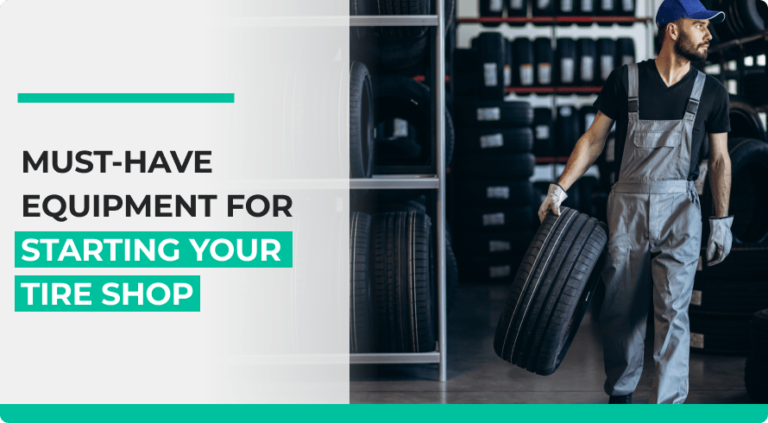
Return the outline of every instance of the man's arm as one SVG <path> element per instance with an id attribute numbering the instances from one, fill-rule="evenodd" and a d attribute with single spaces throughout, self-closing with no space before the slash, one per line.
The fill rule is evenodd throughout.
<path id="1" fill-rule="evenodd" d="M 709 162 L 708 164 L 710 184 L 713 198 L 715 217 L 720 218 L 728 216 L 729 202 L 731 182 L 731 165 L 727 143 L 727 133 L 719 133 L 717 134 L 710 134 L 711 149 Z"/>
<path id="2" fill-rule="evenodd" d="M 558 184 L 566 191 L 580 178 L 597 159 L 603 150 L 606 140 L 614 121 L 600 111 L 598 111 L 595 118 L 586 133 L 582 135 L 575 146 L 573 151 L 570 156 L 563 173 L 559 179 Z"/>

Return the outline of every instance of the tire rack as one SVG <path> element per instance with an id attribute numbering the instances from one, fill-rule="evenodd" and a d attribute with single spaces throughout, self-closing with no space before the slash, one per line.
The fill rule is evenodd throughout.
<path id="1" fill-rule="evenodd" d="M 719 66 L 719 73 L 711 76 L 719 79 L 721 83 L 728 87 L 728 80 L 737 79 L 737 93 L 730 93 L 744 96 L 745 88 L 743 83 L 746 67 L 744 60 L 746 56 L 756 56 L 762 54 L 768 54 L 768 30 L 764 32 L 733 40 L 728 41 L 712 46 L 709 50 L 709 56 L 704 65 L 710 65 L 715 64 Z M 736 69 L 731 69 L 729 65 L 731 61 L 736 61 Z M 755 108 L 761 108 L 759 104 Z"/>
<path id="2" fill-rule="evenodd" d="M 446 351 L 447 329 L 446 274 L 446 252 L 445 241 L 446 225 L 445 221 L 446 203 L 445 187 L 446 163 L 444 116 L 445 116 L 445 69 L 444 2 L 436 1 L 436 15 L 386 16 L 350 16 L 350 26 L 425 26 L 432 27 L 430 32 L 433 43 L 434 64 L 433 69 L 434 83 L 432 91 L 435 108 L 434 124 L 436 149 L 436 174 L 396 175 L 375 175 L 371 178 L 354 178 L 350 180 L 350 189 L 431 189 L 437 191 L 436 219 L 437 223 L 437 243 L 436 266 L 438 282 L 438 327 L 436 351 L 421 353 L 366 353 L 350 354 L 350 364 L 390 364 L 437 363 L 439 370 L 439 381 L 443 382 L 447 380 L 447 356 Z"/>
<path id="3" fill-rule="evenodd" d="M 651 1 L 645 1 L 646 17 L 616 16 L 546 16 L 524 17 L 491 17 L 457 18 L 457 24 L 466 23 L 542 23 L 551 24 L 551 37 L 554 51 L 557 38 L 557 23 L 583 23 L 587 22 L 596 23 L 642 23 L 646 31 L 646 53 L 648 58 L 654 57 L 654 19 L 650 18 L 652 11 Z M 557 95 L 584 94 L 598 94 L 603 86 L 549 86 L 547 87 L 507 87 L 506 93 L 547 95 L 551 96 L 553 119 L 556 122 L 557 114 Z M 567 163 L 567 157 L 536 157 L 536 164 L 552 164 L 552 178 L 555 182 L 558 177 L 556 164 Z M 483 31 L 492 31 L 498 28 L 488 27 Z"/>

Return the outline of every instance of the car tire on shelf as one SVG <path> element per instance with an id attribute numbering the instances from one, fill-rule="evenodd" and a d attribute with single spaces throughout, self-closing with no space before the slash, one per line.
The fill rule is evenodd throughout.
<path id="1" fill-rule="evenodd" d="M 465 204 L 488 205 L 513 205 L 518 206 L 534 204 L 533 199 L 533 186 L 531 182 L 526 179 L 510 180 L 486 180 L 464 179 L 456 182 L 456 195 L 458 200 Z"/>
<path id="2" fill-rule="evenodd" d="M 504 99 L 505 94 L 504 79 L 504 67 L 506 51 L 506 41 L 500 33 L 496 32 L 483 32 L 478 36 L 479 40 L 478 43 L 480 60 L 478 64 L 477 72 L 483 75 L 481 86 L 478 92 L 480 99 L 500 101 Z"/>
<path id="3" fill-rule="evenodd" d="M 470 153 L 478 152 L 505 153 L 524 153 L 532 151 L 534 143 L 533 140 L 533 130 L 527 127 L 515 128 L 491 128 L 464 126 L 456 129 L 456 137 L 457 147 L 460 151 Z"/>
<path id="4" fill-rule="evenodd" d="M 635 55 L 635 46 L 633 38 L 618 38 L 616 41 L 616 63 L 617 67 L 630 64 L 636 62 Z"/>
<path id="5" fill-rule="evenodd" d="M 605 84 L 613 70 L 617 67 L 617 62 L 616 41 L 608 38 L 602 38 L 597 40 L 596 44 L 597 48 L 598 67 L 599 71 L 596 76 L 597 81 L 597 85 L 601 86 Z"/>
<path id="6" fill-rule="evenodd" d="M 510 254 L 515 255 L 521 255 L 525 253 L 533 238 L 534 233 L 532 229 L 519 229 L 521 230 L 488 232 L 476 231 L 466 232 L 461 238 L 461 250 L 469 254 L 489 256 Z"/>
<path id="7" fill-rule="evenodd" d="M 497 326 L 494 344 L 495 353 L 503 359 L 542 376 L 552 374 L 559 366 L 573 339 L 583 317 L 587 310 L 589 301 L 598 283 L 605 259 L 605 249 L 607 242 L 607 227 L 595 219 L 568 208 L 562 208 L 560 217 L 549 213 L 537 232 L 514 279 Z"/>
<path id="8" fill-rule="evenodd" d="M 599 77 L 599 73 L 596 43 L 595 40 L 588 38 L 581 38 L 576 41 L 578 62 L 576 65 L 577 85 L 590 86 L 596 85 Z"/>
<path id="9" fill-rule="evenodd" d="M 461 224 L 464 229 L 472 230 L 506 231 L 523 229 L 527 229 L 531 227 L 533 222 L 533 214 L 531 206 L 469 206 L 460 208 L 459 213 L 462 218 Z"/>
<path id="10" fill-rule="evenodd" d="M 374 129 L 373 89 L 370 76 L 365 65 L 353 60 L 350 70 L 350 178 L 370 178 L 372 173 L 374 158 Z"/>
<path id="11" fill-rule="evenodd" d="M 579 137 L 579 121 L 577 113 L 573 106 L 562 106 L 558 108 L 558 113 L 556 125 L 555 148 L 556 156 L 567 157 L 571 154 Z"/>
<path id="12" fill-rule="evenodd" d="M 373 78 L 373 89 L 375 124 L 397 118 L 402 119 L 413 125 L 416 132 L 418 141 L 423 151 L 422 155 L 418 160 L 423 161 L 427 159 L 432 148 L 432 136 L 433 130 L 431 123 L 431 112 L 430 91 L 427 86 L 410 78 L 397 75 L 382 75 Z M 453 120 L 449 113 L 446 109 L 445 118 L 445 127 L 446 163 L 450 164 L 453 154 L 454 141 Z M 379 165 L 403 164 L 396 161 L 392 163 L 384 163 L 377 161 Z"/>
<path id="13" fill-rule="evenodd" d="M 504 6 L 504 0 L 478 0 L 479 10 L 479 17 L 495 17 L 500 18 L 503 16 Z M 499 22 L 482 22 L 481 25 L 485 27 L 497 27 L 502 24 Z"/>
<path id="14" fill-rule="evenodd" d="M 533 119 L 533 110 L 528 102 L 516 101 L 486 101 L 471 99 L 465 99 L 455 105 L 456 122 L 463 125 L 516 127 L 531 126 Z"/>
<path id="15" fill-rule="evenodd" d="M 538 38 L 534 40 L 535 64 L 534 70 L 535 76 L 535 86 L 551 86 L 553 82 L 553 74 L 552 70 L 554 58 L 554 54 L 552 48 L 552 42 L 550 38 Z"/>
<path id="16" fill-rule="evenodd" d="M 555 151 L 553 139 L 554 133 L 552 114 L 551 108 L 534 108 L 534 115 L 533 127 L 534 135 L 534 141 L 533 152 L 536 157 L 551 157 L 555 155 Z"/>
<path id="17" fill-rule="evenodd" d="M 517 38 L 512 42 L 514 54 L 513 56 L 515 64 L 513 71 L 513 85 L 517 87 L 529 87 L 534 85 L 535 77 L 534 67 L 535 59 L 533 43 L 527 38 Z"/>
<path id="18" fill-rule="evenodd" d="M 370 215 L 364 213 L 354 212 L 351 217 L 350 228 L 350 279 L 351 283 L 350 290 L 350 353 L 365 353 L 375 351 L 374 347 L 372 289 L 371 233 L 372 225 L 372 219 Z"/>
<path id="19" fill-rule="evenodd" d="M 493 155 L 479 154 L 463 155 L 457 166 L 462 175 L 476 179 L 528 179 L 533 173 L 535 165 L 535 159 L 533 155 L 529 153 L 523 153 L 519 154 L 497 154 Z"/>
<path id="20" fill-rule="evenodd" d="M 557 41 L 557 62 L 555 72 L 557 76 L 556 79 L 557 83 L 562 86 L 569 86 L 574 85 L 578 81 L 577 70 L 579 63 L 576 40 L 567 38 L 559 38 Z"/>
<path id="21" fill-rule="evenodd" d="M 376 214 L 374 221 L 374 314 L 378 352 L 420 352 L 435 351 L 435 309 L 430 260 L 431 250 L 430 238 L 431 222 L 428 215 L 412 210 L 408 212 L 393 212 Z"/>
<path id="22" fill-rule="evenodd" d="M 731 163 L 732 185 L 730 196 L 729 208 L 730 214 L 735 216 L 732 227 L 733 241 L 734 246 L 759 246 L 768 240 L 768 220 L 760 211 L 766 209 L 768 200 L 763 191 L 768 181 L 768 144 L 760 140 L 743 138 L 732 138 L 727 141 Z M 705 220 L 714 215 L 710 183 L 707 177 L 701 203 L 703 216 Z M 701 239 L 708 239 L 709 231 L 709 225 L 707 221 L 703 226 L 704 232 Z"/>

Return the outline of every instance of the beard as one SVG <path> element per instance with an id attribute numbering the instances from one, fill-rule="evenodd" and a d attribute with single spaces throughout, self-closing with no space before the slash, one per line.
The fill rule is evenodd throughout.
<path id="1" fill-rule="evenodd" d="M 701 53 L 699 49 L 700 47 L 709 45 L 709 43 L 702 43 L 696 46 L 693 41 L 687 36 L 685 32 L 681 32 L 680 36 L 674 45 L 674 49 L 677 54 L 692 62 L 701 62 L 706 60 L 708 52 L 708 49 Z"/>

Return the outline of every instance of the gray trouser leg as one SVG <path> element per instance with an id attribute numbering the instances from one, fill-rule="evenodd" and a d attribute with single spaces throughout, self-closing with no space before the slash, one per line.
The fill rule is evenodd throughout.
<path id="1" fill-rule="evenodd" d="M 650 403 L 670 403 L 681 404 L 685 402 L 688 393 L 690 328 L 688 311 L 699 254 L 701 242 L 701 217 L 696 204 L 691 203 L 685 197 L 663 208 L 670 212 L 666 227 L 662 229 L 663 243 L 651 251 L 660 253 L 651 262 L 654 289 L 653 294 L 655 331 L 654 348 L 654 356 L 656 375 Z"/>
<path id="2" fill-rule="evenodd" d="M 626 395 L 634 392 L 642 372 L 647 317 L 650 307 L 652 288 L 650 265 L 650 252 L 647 239 L 647 201 L 643 201 L 643 195 L 613 193 L 609 199 L 609 228 L 610 232 L 607 263 L 602 278 L 606 288 L 606 296 L 600 315 L 600 326 L 602 335 L 607 379 L 604 388 L 608 395 Z M 634 213 L 627 213 L 627 208 Z"/>

